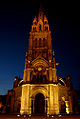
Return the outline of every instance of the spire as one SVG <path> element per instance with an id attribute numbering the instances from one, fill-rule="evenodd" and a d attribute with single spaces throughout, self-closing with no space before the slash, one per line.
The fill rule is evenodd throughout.
<path id="1" fill-rule="evenodd" d="M 37 24 L 37 20 L 36 15 L 33 21 L 33 24 Z"/>
<path id="2" fill-rule="evenodd" d="M 43 21 L 43 14 L 44 16 L 42 5 L 41 3 L 40 6 L 38 16 L 38 20 L 42 19 Z"/>

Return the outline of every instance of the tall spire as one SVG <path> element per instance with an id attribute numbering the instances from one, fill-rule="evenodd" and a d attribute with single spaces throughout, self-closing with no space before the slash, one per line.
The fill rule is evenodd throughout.
<path id="1" fill-rule="evenodd" d="M 42 19 L 43 21 L 43 14 L 44 16 L 42 5 L 41 3 L 40 6 L 38 16 L 38 20 Z"/>

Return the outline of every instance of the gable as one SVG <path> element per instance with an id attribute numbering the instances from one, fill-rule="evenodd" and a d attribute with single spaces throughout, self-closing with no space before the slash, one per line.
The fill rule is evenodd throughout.
<path id="1" fill-rule="evenodd" d="M 48 61 L 43 58 L 44 57 L 38 56 L 36 59 L 31 62 L 33 68 L 34 67 L 46 67 L 44 68 L 49 67 Z"/>

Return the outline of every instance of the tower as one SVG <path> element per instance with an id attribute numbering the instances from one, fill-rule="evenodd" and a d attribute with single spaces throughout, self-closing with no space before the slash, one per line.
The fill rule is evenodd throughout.
<path id="1" fill-rule="evenodd" d="M 71 103 L 72 97 L 71 98 L 70 88 L 66 86 L 67 79 L 66 82 L 61 77 L 57 76 L 56 71 L 55 59 L 54 50 L 52 50 L 52 41 L 51 32 L 49 28 L 49 25 L 48 20 L 44 13 L 42 9 L 40 8 L 38 15 L 38 17 L 35 17 L 32 24 L 31 29 L 29 36 L 29 46 L 27 51 L 26 52 L 25 66 L 24 70 L 23 79 L 21 79 L 17 77 L 15 77 L 14 82 L 13 90 L 10 91 L 9 94 L 12 100 L 11 105 L 11 110 L 14 110 L 14 112 L 19 112 L 20 110 L 20 114 L 25 114 L 29 115 L 34 114 L 41 114 L 56 115 L 62 113 L 68 113 L 66 114 L 72 113 L 72 101 Z M 14 96 L 14 101 L 13 99 Z"/>
<path id="2" fill-rule="evenodd" d="M 24 72 L 23 80 L 24 84 L 22 87 L 22 91 L 21 106 L 21 114 L 25 113 L 29 114 L 33 114 L 37 112 L 35 111 L 38 110 L 39 113 L 41 113 L 43 112 L 41 111 L 35 107 L 36 103 L 38 103 L 36 99 L 36 95 L 41 94 L 43 95 L 44 99 L 44 106 L 43 113 L 44 113 L 49 114 L 58 114 L 59 112 L 58 95 L 57 78 L 55 64 L 54 50 L 52 50 L 52 44 L 51 31 L 50 31 L 48 22 L 47 18 L 44 14 L 42 9 L 40 9 L 38 14 L 38 18 L 36 17 L 34 18 L 29 38 L 29 47 L 27 52 L 26 53 L 25 67 Z M 26 108 L 24 107 L 24 103 L 25 101 L 22 101 L 25 99 L 26 101 Z M 24 90 L 26 90 L 26 93 L 24 93 Z M 56 89 L 56 93 L 52 93 L 55 92 Z M 25 110 L 27 111 L 22 111 Z M 54 98 L 55 96 L 55 100 Z M 55 108 L 54 106 L 55 104 Z"/>
<path id="3" fill-rule="evenodd" d="M 50 31 L 48 22 L 47 18 L 44 14 L 42 9 L 39 10 L 38 18 L 36 17 L 34 18 L 29 38 L 29 47 L 27 53 L 26 51 L 26 56 L 25 65 L 24 74 L 23 81 L 26 83 L 31 82 L 29 83 L 34 82 L 33 79 L 34 76 L 32 76 L 30 77 L 32 71 L 31 70 L 32 68 L 34 72 L 37 71 L 36 75 L 36 77 L 39 72 L 43 72 L 44 70 L 44 72 L 43 76 L 44 75 L 46 71 L 46 77 L 48 82 L 51 83 L 57 83 L 56 71 L 55 64 L 54 50 L 52 50 L 52 44 L 51 31 Z M 34 68 L 35 61 L 36 63 L 35 67 Z M 33 72 L 32 75 L 34 75 Z M 45 83 L 47 83 L 46 81 Z"/>

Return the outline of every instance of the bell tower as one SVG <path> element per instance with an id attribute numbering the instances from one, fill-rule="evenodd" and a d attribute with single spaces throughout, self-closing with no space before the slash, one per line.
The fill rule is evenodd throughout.
<path id="1" fill-rule="evenodd" d="M 27 115 L 32 116 L 30 115 L 36 114 L 41 115 L 39 114 L 44 114 L 49 116 L 50 115 L 67 114 L 72 113 L 73 111 L 73 89 L 69 87 L 72 85 L 68 85 L 70 81 L 68 80 L 70 79 L 68 75 L 68 78 L 63 79 L 59 76 L 57 76 L 56 72 L 55 59 L 54 50 L 52 50 L 52 41 L 51 32 L 49 28 L 49 25 L 48 20 L 45 14 L 44 13 L 42 8 L 40 8 L 39 11 L 38 16 L 34 18 L 32 23 L 31 30 L 29 36 L 29 46 L 27 51 L 26 52 L 25 66 L 24 70 L 23 79 L 19 77 L 20 78 L 16 77 L 15 76 L 13 89 L 9 90 L 6 104 L 10 106 L 10 111 L 12 112 L 19 113 L 19 111 L 21 115 Z"/>
<path id="2" fill-rule="evenodd" d="M 23 84 L 24 84 L 22 88 L 21 108 L 21 114 L 25 113 L 29 114 L 33 114 L 37 112 L 35 111 L 38 110 L 38 112 L 41 112 L 40 108 L 36 109 L 36 99 L 37 95 L 38 97 L 37 101 L 38 100 L 39 102 L 39 97 L 41 96 L 43 101 L 44 102 L 42 106 L 44 110 L 43 111 L 44 113 L 49 114 L 58 114 L 59 112 L 58 92 L 57 77 L 56 72 L 55 61 L 54 50 L 52 50 L 52 43 L 51 32 L 49 28 L 48 20 L 42 9 L 40 8 L 38 15 L 38 17 L 35 17 L 32 24 L 31 29 L 30 35 L 29 38 L 29 47 L 27 52 L 26 53 L 25 66 L 23 78 Z M 26 106 L 25 108 L 24 104 L 25 106 L 24 101 L 25 99 Z M 42 102 L 41 104 L 38 106 L 41 106 Z M 40 96 L 38 96 L 38 95 L 40 94 Z M 56 100 L 55 98 L 56 96 Z"/>
<path id="3" fill-rule="evenodd" d="M 47 18 L 44 14 L 42 9 L 40 9 L 38 14 L 38 18 L 36 17 L 34 18 L 33 23 L 31 29 L 29 40 L 29 50 L 33 51 L 32 52 L 32 59 L 34 59 L 39 55 L 43 56 L 44 58 L 49 59 L 48 52 L 52 51 L 52 47 L 51 43 L 52 41 L 51 37 L 51 33 L 49 29 L 49 26 Z"/>
<path id="4" fill-rule="evenodd" d="M 27 83 L 31 82 L 32 78 L 31 80 L 31 72 L 32 62 L 39 57 L 41 58 L 45 58 L 44 59 L 47 63 L 48 66 L 46 67 L 44 68 L 46 69 L 42 68 L 43 67 L 45 66 L 40 65 L 42 66 L 38 65 L 36 68 L 36 66 L 32 69 L 36 69 L 35 70 L 39 68 L 43 69 L 44 70 L 48 73 L 47 78 L 48 82 L 51 82 L 56 83 L 57 81 L 56 72 L 55 63 L 54 50 L 52 50 L 52 43 L 51 32 L 49 28 L 48 20 L 46 16 L 46 14 L 45 16 L 42 8 L 41 8 L 39 9 L 38 18 L 35 16 L 35 17 L 32 24 L 31 29 L 30 35 L 29 38 L 29 47 L 27 53 L 26 51 L 26 56 L 25 65 L 24 74 L 23 81 Z M 40 62 L 40 61 L 41 60 L 37 61 Z"/>

